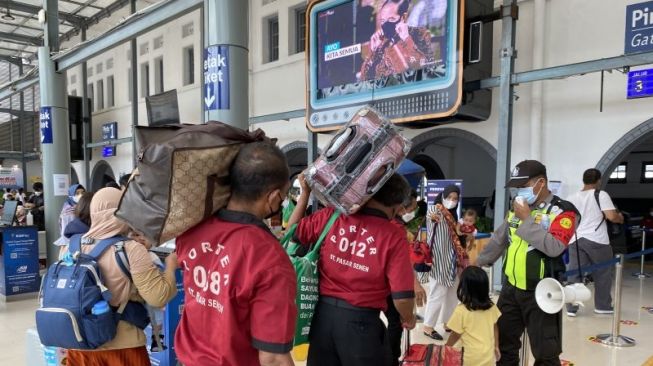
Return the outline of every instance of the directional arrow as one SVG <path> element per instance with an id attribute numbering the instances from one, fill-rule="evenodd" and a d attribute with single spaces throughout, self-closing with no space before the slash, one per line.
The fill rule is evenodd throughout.
<path id="1" fill-rule="evenodd" d="M 207 109 L 209 109 L 215 100 L 215 95 L 211 95 L 211 90 L 210 86 L 207 86 L 206 93 L 206 97 L 204 98 L 205 104 Z"/>

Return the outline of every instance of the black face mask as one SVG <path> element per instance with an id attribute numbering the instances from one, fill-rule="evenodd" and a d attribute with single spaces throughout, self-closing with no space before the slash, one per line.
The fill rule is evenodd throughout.
<path id="1" fill-rule="evenodd" d="M 396 20 L 398 21 L 387 21 L 381 25 L 384 37 L 389 40 L 394 40 L 397 34 L 396 27 L 400 20 Z"/>
<path id="2" fill-rule="evenodd" d="M 270 206 L 268 207 L 270 212 L 270 213 L 267 217 L 266 215 L 266 219 L 269 219 L 277 215 L 281 212 L 283 200 L 279 194 L 280 193 L 278 193 L 280 200 L 280 202 L 277 210 L 272 210 L 272 207 Z"/>

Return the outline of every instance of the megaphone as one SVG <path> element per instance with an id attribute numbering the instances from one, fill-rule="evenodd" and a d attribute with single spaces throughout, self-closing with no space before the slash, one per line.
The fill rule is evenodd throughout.
<path id="1" fill-rule="evenodd" d="M 588 301 L 591 297 L 591 292 L 584 284 L 580 283 L 571 284 L 563 287 L 558 281 L 552 278 L 545 278 L 538 283 L 535 293 L 536 301 L 539 307 L 545 312 L 551 314 L 559 313 L 565 303 L 571 303 L 583 306 L 583 301 Z"/>

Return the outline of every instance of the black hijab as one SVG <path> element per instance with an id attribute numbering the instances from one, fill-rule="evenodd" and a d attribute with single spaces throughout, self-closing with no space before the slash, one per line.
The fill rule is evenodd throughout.
<path id="1" fill-rule="evenodd" d="M 459 197 L 460 195 L 460 189 L 458 186 L 454 185 L 450 185 L 446 187 L 445 187 L 444 191 L 439 194 L 438 195 L 435 200 L 434 204 L 442 204 L 444 207 L 443 200 L 444 198 L 449 196 L 449 194 L 454 193 L 454 192 L 458 194 Z M 448 210 L 451 214 L 456 222 L 457 220 L 458 222 L 458 217 L 457 210 L 459 202 L 458 203 L 454 208 Z"/>

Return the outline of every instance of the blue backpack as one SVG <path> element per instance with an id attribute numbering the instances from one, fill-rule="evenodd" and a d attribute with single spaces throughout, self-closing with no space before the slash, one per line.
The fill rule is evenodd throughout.
<path id="1" fill-rule="evenodd" d="M 124 320 L 144 329 L 149 322 L 146 309 L 142 304 L 130 301 L 121 309 L 111 308 L 107 311 L 97 314 L 91 313 L 94 305 L 103 301 L 109 302 L 112 294 L 104 284 L 97 260 L 109 247 L 116 246 L 116 260 L 124 274 L 131 280 L 127 258 L 123 245 L 126 238 L 116 237 L 99 241 L 89 254 L 82 254 L 81 249 L 82 240 L 81 235 L 75 235 L 70 240 L 69 251 L 74 257 L 73 264 L 67 264 L 63 259 L 50 266 L 42 281 L 40 296 L 41 307 L 36 311 L 36 325 L 42 345 L 70 349 L 95 349 L 115 338 L 118 320 Z"/>

